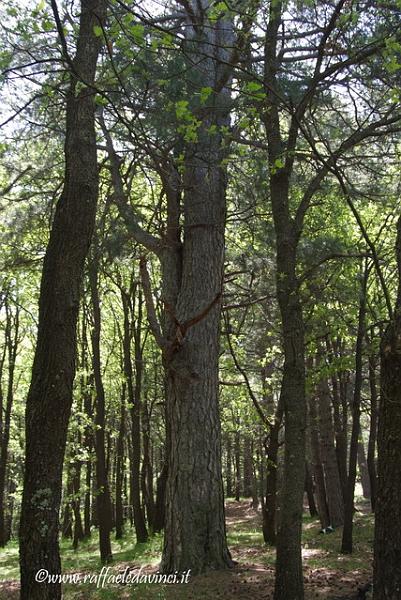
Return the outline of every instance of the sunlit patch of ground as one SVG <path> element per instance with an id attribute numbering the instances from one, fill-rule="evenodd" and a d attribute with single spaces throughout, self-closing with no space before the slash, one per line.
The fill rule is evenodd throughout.
<path id="1" fill-rule="evenodd" d="M 238 564 L 229 571 L 210 572 L 190 579 L 189 584 L 150 584 L 110 586 L 103 589 L 87 584 L 78 586 L 64 585 L 65 600 L 110 600 L 114 599 L 135 600 L 232 600 L 271 600 L 273 596 L 275 550 L 264 545 L 261 529 L 261 514 L 253 509 L 248 500 L 228 500 L 226 507 L 228 541 L 232 557 Z M 356 597 L 358 586 L 370 581 L 371 571 L 373 528 L 373 518 L 364 503 L 355 515 L 354 524 L 354 555 L 340 555 L 341 529 L 329 535 L 321 535 L 318 521 L 305 517 L 303 533 L 303 551 L 305 582 L 305 600 L 333 600 L 338 598 L 349 599 Z M 162 543 L 162 536 L 156 536 L 147 544 L 132 546 L 133 532 L 129 531 L 123 541 L 113 543 L 114 561 L 110 572 L 115 574 L 123 572 L 125 568 L 136 569 L 142 568 L 142 573 L 157 573 Z M 62 541 L 63 566 L 65 571 L 78 573 L 99 572 L 101 568 L 98 557 L 97 536 L 95 535 L 76 552 L 71 549 L 69 542 Z M 18 588 L 18 555 L 16 542 L 0 552 L 0 600 L 17 600 L 19 595 Z"/>

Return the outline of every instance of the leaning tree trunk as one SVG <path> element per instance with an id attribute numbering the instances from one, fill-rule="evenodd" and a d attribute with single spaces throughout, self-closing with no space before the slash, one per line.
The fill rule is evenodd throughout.
<path id="1" fill-rule="evenodd" d="M 35 575 L 39 569 L 46 569 L 53 575 L 61 572 L 58 537 L 59 531 L 59 511 L 61 496 L 62 471 L 68 424 L 72 401 L 72 387 L 75 373 L 76 335 L 81 280 L 94 226 L 98 191 L 98 171 L 96 151 L 94 91 L 89 87 L 94 81 L 101 40 L 94 32 L 94 27 L 104 22 L 105 0 L 82 0 L 79 35 L 70 88 L 67 98 L 67 116 L 65 150 L 65 180 L 62 194 L 58 203 L 43 266 L 39 304 L 39 319 L 37 343 L 26 409 L 26 446 L 24 487 L 21 511 L 20 538 L 21 600 L 60 600 L 62 586 L 58 583 L 36 582 Z M 78 80 L 83 80 L 87 85 L 77 88 Z"/>
<path id="2" fill-rule="evenodd" d="M 383 336 L 380 349 L 381 371 L 381 390 L 379 406 L 378 448 L 378 474 L 377 497 L 375 507 L 374 577 L 374 600 L 398 600 L 401 594 L 401 479 L 401 372 L 401 217 L 397 226 L 397 242 L 396 249 L 398 272 L 398 294 L 394 314 Z"/>

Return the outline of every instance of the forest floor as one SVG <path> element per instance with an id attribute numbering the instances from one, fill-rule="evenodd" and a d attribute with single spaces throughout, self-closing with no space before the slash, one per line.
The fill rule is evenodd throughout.
<path id="1" fill-rule="evenodd" d="M 268 600 L 273 598 L 274 566 L 274 549 L 264 546 L 261 530 L 261 514 L 250 507 L 249 501 L 228 500 L 226 507 L 228 542 L 233 558 L 238 564 L 231 570 L 191 577 L 188 584 L 165 584 L 107 585 L 103 588 L 90 583 L 64 584 L 64 596 L 66 600 L 105 600 L 109 599 L 140 600 L 244 600 Z M 318 521 L 305 516 L 303 531 L 303 549 L 305 584 L 305 600 L 350 600 L 358 597 L 358 587 L 368 583 L 371 577 L 373 534 L 373 516 L 369 511 L 367 502 L 358 502 L 354 520 L 354 553 L 350 555 L 340 555 L 341 529 L 329 535 L 321 535 Z M 108 574 L 122 574 L 126 569 L 143 574 L 157 573 L 162 541 L 161 536 L 154 536 L 149 543 L 133 547 L 130 531 L 123 541 L 113 541 L 114 562 Z M 75 552 L 70 548 L 70 542 L 62 541 L 63 572 L 74 573 L 82 580 L 84 574 L 101 572 L 98 556 L 97 537 L 93 537 Z M 12 543 L 5 549 L 0 551 L 0 600 L 17 600 L 19 595 L 18 587 L 18 549 L 16 543 Z"/>

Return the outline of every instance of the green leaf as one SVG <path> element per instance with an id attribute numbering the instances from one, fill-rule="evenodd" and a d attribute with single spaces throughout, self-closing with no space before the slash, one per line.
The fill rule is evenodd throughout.
<path id="1" fill-rule="evenodd" d="M 212 94 L 213 90 L 211 87 L 203 87 L 200 91 L 200 95 L 199 93 L 200 98 L 200 102 L 202 105 L 205 104 L 210 95 Z"/>

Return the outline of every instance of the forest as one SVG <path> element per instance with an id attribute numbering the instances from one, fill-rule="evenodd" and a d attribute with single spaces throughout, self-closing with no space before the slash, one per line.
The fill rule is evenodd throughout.
<path id="1" fill-rule="evenodd" d="M 2 0 L 0 14 L 0 600 L 204 599 L 339 600 L 401 600 L 401 0 Z"/>

